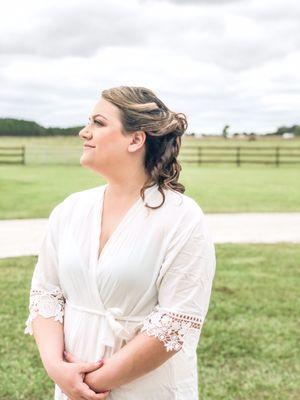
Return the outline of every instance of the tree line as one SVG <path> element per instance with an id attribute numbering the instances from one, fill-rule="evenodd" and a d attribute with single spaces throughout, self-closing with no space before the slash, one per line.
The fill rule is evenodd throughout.
<path id="1" fill-rule="evenodd" d="M 33 121 L 26 120 L 20 119 L 4 118 L 0 118 L 0 136 L 38 136 L 42 137 L 51 136 L 76 136 L 83 127 L 84 126 L 78 126 L 66 128 L 54 127 L 45 128 L 45 127 Z"/>
<path id="2" fill-rule="evenodd" d="M 83 127 L 84 126 L 77 126 L 66 128 L 54 127 L 50 127 L 46 128 L 39 124 L 33 121 L 20 119 L 6 118 L 0 118 L 0 136 L 38 136 L 42 137 L 51 136 L 76 136 Z M 285 126 L 281 126 L 274 132 L 267 133 L 270 135 L 281 135 L 284 133 L 293 133 L 296 135 L 300 135 L 300 125 L 294 125 L 289 127 Z M 229 127 L 227 124 L 224 129 Z"/>

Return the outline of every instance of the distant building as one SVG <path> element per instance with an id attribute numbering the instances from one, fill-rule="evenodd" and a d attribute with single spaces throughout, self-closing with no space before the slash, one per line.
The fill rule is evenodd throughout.
<path id="1" fill-rule="evenodd" d="M 293 139 L 295 137 L 294 133 L 285 132 L 282 134 L 282 138 L 285 139 Z"/>
<path id="2" fill-rule="evenodd" d="M 253 132 L 248 135 L 248 140 L 251 141 L 255 141 L 256 139 L 256 134 Z"/>
<path id="3" fill-rule="evenodd" d="M 232 139 L 236 139 L 243 140 L 247 139 L 247 135 L 243 133 L 235 133 L 231 135 L 230 138 Z"/>

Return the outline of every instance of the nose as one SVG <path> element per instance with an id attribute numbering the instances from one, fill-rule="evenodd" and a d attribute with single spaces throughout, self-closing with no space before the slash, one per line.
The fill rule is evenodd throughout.
<path id="1" fill-rule="evenodd" d="M 86 125 L 86 126 L 79 131 L 78 135 L 83 139 L 87 139 L 91 138 L 91 133 L 89 131 L 89 124 Z"/>

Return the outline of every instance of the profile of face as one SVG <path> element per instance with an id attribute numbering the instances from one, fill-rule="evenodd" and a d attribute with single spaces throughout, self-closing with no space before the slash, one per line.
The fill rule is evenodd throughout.
<path id="1" fill-rule="evenodd" d="M 95 105 L 89 118 L 89 123 L 78 133 L 83 142 L 83 152 L 80 159 L 80 164 L 84 167 L 91 169 L 106 177 L 110 175 L 111 171 L 118 168 L 125 169 L 127 163 L 132 161 L 132 156 L 141 158 L 143 156 L 144 148 L 143 144 L 145 140 L 145 133 L 141 131 L 136 131 L 125 136 L 122 132 L 122 125 L 120 117 L 120 110 L 112 103 L 101 97 Z M 90 146 L 85 148 L 84 144 Z"/>

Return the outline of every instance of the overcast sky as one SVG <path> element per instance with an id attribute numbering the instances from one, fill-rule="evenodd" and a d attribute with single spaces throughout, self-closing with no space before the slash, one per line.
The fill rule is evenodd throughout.
<path id="1" fill-rule="evenodd" d="M 229 132 L 251 132 L 264 133 L 276 130 L 278 126 L 300 124 L 300 0 L 294 0 L 123 0 L 96 0 L 22 1 L 10 0 L 1 4 L 0 29 L 0 108 L 0 117 L 22 118 L 35 121 L 45 126 L 57 126 L 64 127 L 85 124 L 94 104 L 102 90 L 121 85 L 145 86 L 154 91 L 173 111 L 186 113 L 189 122 L 188 132 L 221 133 L 224 124 L 230 125 Z"/>

